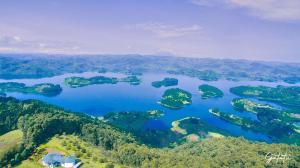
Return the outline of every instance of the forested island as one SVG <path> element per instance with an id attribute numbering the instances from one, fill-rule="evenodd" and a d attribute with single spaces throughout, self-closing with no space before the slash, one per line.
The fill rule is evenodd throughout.
<path id="1" fill-rule="evenodd" d="M 166 87 L 179 85 L 178 84 L 178 79 L 174 78 L 165 78 L 161 81 L 155 81 L 151 83 L 153 87 L 158 88 L 162 87 L 162 86 Z"/>
<path id="2" fill-rule="evenodd" d="M 132 85 L 138 85 L 142 82 L 141 81 L 137 76 L 130 76 L 122 78 L 109 77 L 101 76 L 96 76 L 94 77 L 89 78 L 79 77 L 71 77 L 65 78 L 65 84 L 72 88 L 82 87 L 90 85 L 99 84 L 116 84 L 119 82 L 124 82 L 128 83 Z"/>
<path id="3" fill-rule="evenodd" d="M 223 131 L 213 126 L 206 122 L 205 122 L 199 118 L 193 117 L 188 117 L 175 121 L 173 121 L 171 130 L 180 135 L 178 136 L 182 136 L 181 138 L 186 140 L 190 142 L 201 141 L 207 138 L 213 138 L 211 137 L 218 138 L 223 138 L 225 134 L 226 135 L 230 135 L 225 131 Z"/>
<path id="4" fill-rule="evenodd" d="M 298 86 L 282 86 L 280 85 L 276 87 L 260 86 L 240 86 L 231 88 L 230 91 L 231 92 L 239 96 L 249 97 L 258 99 L 260 100 L 273 102 L 287 107 L 292 108 L 300 109 L 300 87 Z"/>
<path id="5" fill-rule="evenodd" d="M 236 115 L 225 112 L 220 111 L 219 109 L 213 108 L 208 110 L 210 111 L 209 112 L 223 120 L 227 121 L 233 124 L 241 126 L 242 128 L 252 130 L 252 131 L 264 133 L 271 137 L 274 142 L 277 142 L 293 144 L 299 145 L 300 143 L 300 133 L 295 130 L 296 128 L 288 122 L 281 120 L 281 116 L 268 111 L 262 111 L 257 114 L 257 116 L 258 120 L 252 120 L 254 119 L 240 117 Z"/>
<path id="6" fill-rule="evenodd" d="M 280 111 L 281 110 L 272 107 L 271 105 L 265 104 L 256 103 L 256 102 L 247 99 L 241 98 L 236 98 L 231 101 L 231 105 L 233 106 L 235 110 L 241 112 L 245 111 L 250 112 L 257 114 L 258 112 L 263 110 L 274 111 L 275 113 L 279 113 Z"/>
<path id="7" fill-rule="evenodd" d="M 187 141 L 182 144 L 174 145 L 167 148 L 153 148 L 149 146 L 145 142 L 137 140 L 135 136 L 127 132 L 122 131 L 101 120 L 79 113 L 73 113 L 62 109 L 52 105 L 46 104 L 40 101 L 32 100 L 21 101 L 10 97 L 0 97 L 0 104 L 0 162 L 1 166 L 20 166 L 40 166 L 39 160 L 43 154 L 48 149 L 65 152 L 75 152 L 75 156 L 80 159 L 83 163 L 82 167 L 90 167 L 105 166 L 116 167 L 120 166 L 139 167 L 222 167 L 234 167 L 238 165 L 240 167 L 251 167 L 259 165 L 265 167 L 299 167 L 298 157 L 300 156 L 300 150 L 299 146 L 291 146 L 283 144 L 269 144 L 257 142 L 251 142 L 241 138 L 228 137 L 208 138 L 196 143 Z M 275 162 L 266 163 L 265 159 L 266 153 L 284 153 L 288 151 L 292 156 L 288 162 Z M 195 123 L 198 126 L 199 121 L 193 119 L 189 122 Z M 183 125 L 179 123 L 179 127 L 190 130 Z M 239 153 L 242 151 L 248 151 L 242 155 Z M 213 159 L 210 158 L 214 155 Z"/>
<path id="8" fill-rule="evenodd" d="M 187 105 L 192 104 L 192 99 L 191 101 L 192 96 L 191 93 L 188 92 L 179 88 L 173 88 L 166 90 L 163 95 L 161 100 L 158 103 L 165 107 L 172 109 L 180 109 Z"/>
<path id="9" fill-rule="evenodd" d="M 222 90 L 221 90 L 216 87 L 210 85 L 204 84 L 202 86 L 201 84 L 198 88 L 199 91 L 201 95 L 202 100 L 203 99 L 214 98 L 218 98 L 223 97 L 224 94 Z"/>
<path id="10" fill-rule="evenodd" d="M 12 92 L 16 92 L 28 94 L 38 94 L 46 96 L 55 96 L 61 93 L 62 91 L 62 89 L 60 85 L 50 84 L 52 83 L 46 83 L 36 84 L 32 86 L 27 86 L 23 83 L 11 82 L 7 82 L 3 83 L 0 83 L 0 95 L 5 96 L 6 94 L 4 93 Z"/>

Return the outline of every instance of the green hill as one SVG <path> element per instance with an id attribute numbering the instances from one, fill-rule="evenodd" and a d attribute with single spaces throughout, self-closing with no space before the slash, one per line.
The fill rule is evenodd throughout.
<path id="1" fill-rule="evenodd" d="M 57 148 L 69 154 L 74 153 L 84 162 L 88 165 L 90 159 L 94 162 L 112 163 L 107 166 L 109 167 L 121 165 L 131 167 L 235 167 L 288 167 L 293 168 L 300 167 L 300 147 L 283 144 L 269 144 L 249 141 L 242 138 L 235 138 L 231 137 L 217 138 L 212 137 L 199 142 L 188 142 L 181 144 L 174 144 L 168 147 L 162 148 L 153 148 L 140 141 L 129 132 L 125 132 L 106 123 L 98 119 L 83 114 L 70 112 L 52 105 L 46 104 L 40 101 L 32 100 L 21 101 L 14 98 L 8 98 L 0 97 L 0 119 L 1 127 L 6 129 L 2 131 L 1 136 L 6 143 L 13 144 L 17 143 L 11 139 L 13 133 L 19 135 L 18 143 L 22 134 L 20 131 L 14 132 L 10 132 L 17 128 L 23 132 L 22 145 L 17 149 L 5 154 L 0 161 L 2 167 L 10 165 L 14 166 L 20 165 L 21 161 L 29 158 L 33 158 L 38 150 L 43 148 L 43 144 L 49 148 Z M 267 163 L 269 157 L 286 153 L 288 157 L 284 160 L 271 160 Z M 14 149 L 14 145 L 5 145 L 7 151 Z M 93 158 L 92 153 L 100 150 L 101 153 Z M 37 162 L 32 163 L 27 161 L 24 162 L 35 166 Z M 68 140 L 64 135 L 70 135 L 73 134 Z M 86 148 L 86 154 L 81 149 Z M 91 157 L 87 153 L 90 149 Z M 80 147 L 80 153 L 76 153 Z M 106 161 L 100 161 L 100 157 Z M 56 136 L 57 134 L 64 136 Z M 93 161 L 94 159 L 99 161 Z"/>

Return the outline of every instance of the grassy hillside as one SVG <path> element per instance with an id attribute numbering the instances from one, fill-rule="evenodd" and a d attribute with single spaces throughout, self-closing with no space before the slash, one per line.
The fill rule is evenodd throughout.
<path id="1" fill-rule="evenodd" d="M 73 135 L 57 135 L 52 138 L 47 142 L 39 146 L 28 160 L 23 161 L 17 168 L 37 168 L 41 167 L 41 160 L 44 155 L 50 152 L 55 152 L 60 153 L 66 156 L 75 156 L 83 163 L 80 168 L 105 168 L 112 165 L 116 168 L 121 167 L 119 164 L 115 163 L 111 158 L 109 152 L 102 148 L 88 143 L 84 141 L 78 137 Z"/>
<path id="2" fill-rule="evenodd" d="M 1 158 L 5 157 L 5 155 L 17 149 L 21 144 L 23 136 L 23 134 L 21 130 L 13 130 L 15 131 L 11 131 L 5 134 L 0 136 L 0 161 L 1 159 Z"/>

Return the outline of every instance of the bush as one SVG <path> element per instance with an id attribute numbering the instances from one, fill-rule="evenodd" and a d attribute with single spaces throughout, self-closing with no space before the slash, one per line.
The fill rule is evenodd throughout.
<path id="1" fill-rule="evenodd" d="M 109 163 L 105 165 L 105 168 L 114 168 L 115 167 L 114 164 L 110 163 Z"/>

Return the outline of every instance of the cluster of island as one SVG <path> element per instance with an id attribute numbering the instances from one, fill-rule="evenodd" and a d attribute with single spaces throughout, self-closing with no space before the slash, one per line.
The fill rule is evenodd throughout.
<path id="1" fill-rule="evenodd" d="M 256 120 L 254 119 L 242 117 L 226 112 L 223 112 L 218 109 L 214 108 L 209 109 L 209 112 L 223 120 L 250 130 L 257 132 L 263 133 L 269 136 L 275 142 L 282 142 L 296 144 L 300 144 L 300 131 L 299 127 L 296 123 L 300 121 L 299 109 L 297 105 L 297 101 L 299 101 L 299 94 L 297 97 L 299 87 L 288 87 L 278 86 L 274 88 L 270 87 L 260 86 L 257 87 L 253 86 L 240 86 L 229 89 L 231 92 L 241 96 L 254 98 L 258 100 L 262 100 L 276 103 L 280 105 L 283 105 L 290 108 L 282 108 L 274 107 L 269 104 L 261 104 L 245 98 L 236 98 L 231 101 L 231 103 L 234 109 L 239 112 L 250 112 L 256 115 Z M 293 97 L 294 99 L 290 98 Z"/>
<path id="2" fill-rule="evenodd" d="M 15 167 L 19 164 L 20 168 L 41 166 L 41 159 L 48 151 L 63 152 L 67 155 L 74 154 L 83 163 L 82 167 L 256 167 L 299 167 L 300 124 L 300 86 L 280 86 L 275 87 L 261 86 L 239 86 L 230 88 L 230 92 L 239 97 L 231 99 L 231 104 L 234 111 L 225 110 L 221 107 L 217 108 L 211 106 L 208 114 L 244 129 L 266 135 L 272 139 L 273 144 L 262 143 L 238 138 L 229 131 L 206 122 L 204 118 L 184 117 L 171 121 L 171 126 L 167 125 L 163 120 L 164 115 L 183 109 L 197 101 L 221 101 L 224 94 L 222 90 L 214 86 L 212 81 L 223 80 L 242 81 L 263 81 L 274 82 L 281 81 L 292 84 L 300 82 L 299 64 L 284 64 L 257 62 L 237 60 L 193 59 L 182 58 L 131 56 L 104 56 L 100 58 L 85 56 L 63 57 L 39 57 L 22 55 L 18 57 L 12 54 L 12 56 L 0 55 L 0 77 L 5 79 L 50 77 L 70 73 L 95 72 L 101 73 L 112 72 L 124 74 L 129 76 L 123 78 L 96 76 L 89 78 L 72 76 L 64 79 L 64 83 L 69 87 L 75 88 L 98 84 L 116 84 L 122 82 L 132 85 L 139 85 L 142 81 L 139 75 L 150 72 L 158 72 L 188 76 L 212 83 L 212 85 L 203 84 L 193 89 L 199 91 L 202 100 L 197 98 L 188 91 L 178 87 L 178 79 L 168 77 L 151 83 L 151 85 L 164 91 L 157 103 L 164 107 L 163 110 L 112 112 L 106 114 L 102 117 L 95 117 L 73 112 L 36 100 L 19 100 L 5 95 L 14 92 L 47 96 L 57 96 L 62 92 L 62 88 L 59 84 L 43 83 L 35 84 L 31 86 L 23 83 L 13 82 L 4 82 L 0 84 L 0 167 Z M 265 156 L 269 152 L 274 153 L 290 151 L 293 155 L 287 162 L 266 164 Z M 247 151 L 241 155 L 240 151 Z M 250 113 L 245 115 L 241 113 Z"/>
<path id="3" fill-rule="evenodd" d="M 231 101 L 232 107 L 239 112 L 250 112 L 256 115 L 256 119 L 247 118 L 237 115 L 222 111 L 213 107 L 208 111 L 213 115 L 233 124 L 238 125 L 245 129 L 266 134 L 275 141 L 281 142 L 294 143 L 298 144 L 300 137 L 300 128 L 297 122 L 300 122 L 300 87 L 296 86 L 279 86 L 275 87 L 259 86 L 239 86 L 230 88 L 230 92 L 243 98 L 236 98 Z M 229 133 L 214 128 L 196 118 L 186 118 L 173 122 L 171 130 L 165 131 L 159 130 L 154 134 L 152 129 L 151 135 L 139 132 L 149 120 L 155 120 L 165 114 L 161 111 L 157 110 L 153 110 L 146 113 L 135 112 L 109 113 L 105 115 L 104 120 L 115 126 L 130 132 L 135 132 L 148 141 L 155 135 L 157 139 L 164 134 L 168 135 L 167 141 L 174 141 L 181 134 L 181 139 L 190 140 L 199 140 L 212 135 L 218 135 L 218 137 L 223 137 L 220 135 L 228 135 Z M 61 93 L 62 89 L 60 85 L 46 83 L 36 84 L 32 86 L 27 86 L 23 83 L 11 82 L 0 83 L 0 96 L 4 96 L 10 92 L 17 92 L 29 94 L 38 94 L 46 96 L 55 96 Z M 115 84 L 119 82 L 126 82 L 132 85 L 137 85 L 141 83 L 141 79 L 136 76 L 129 76 L 122 78 L 99 76 L 89 78 L 79 77 L 71 77 L 65 78 L 65 84 L 70 87 L 74 88 L 97 84 Z M 165 89 L 161 99 L 157 103 L 171 110 L 178 110 L 183 108 L 188 105 L 192 104 L 192 94 L 185 90 L 178 88 Z M 213 85 L 203 84 L 197 87 L 202 99 L 222 98 L 224 95 L 223 91 Z M 163 80 L 152 82 L 152 86 L 158 88 L 163 86 L 166 87 L 178 85 L 178 79 L 172 78 L 164 78 Z M 250 98 L 275 103 L 286 108 L 273 107 L 272 105 L 259 103 L 246 98 Z M 152 142 L 158 143 L 156 140 Z"/>
<path id="4" fill-rule="evenodd" d="M 186 141 L 193 142 L 197 141 L 201 141 L 208 138 L 221 138 L 230 135 L 227 131 L 222 130 L 198 118 L 193 117 L 189 117 L 178 120 L 172 122 L 172 127 L 171 129 L 164 125 L 160 125 L 162 121 L 161 122 L 159 118 L 163 116 L 165 112 L 158 110 L 150 110 L 146 112 L 112 112 L 107 114 L 99 119 L 125 131 L 132 133 L 138 137 L 141 141 L 146 142 L 154 146 L 163 146 L 174 143 L 180 143 Z M 150 125 L 148 124 L 154 124 L 157 126 Z"/>
<path id="5" fill-rule="evenodd" d="M 71 77 L 65 78 L 65 84 L 72 88 L 82 87 L 90 85 L 99 84 L 116 84 L 119 82 L 124 82 L 128 83 L 132 85 L 138 85 L 141 83 L 141 79 L 140 79 L 136 76 L 129 76 L 122 78 L 110 77 L 100 76 L 97 76 L 89 78 L 79 77 Z"/>

